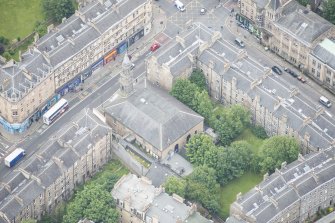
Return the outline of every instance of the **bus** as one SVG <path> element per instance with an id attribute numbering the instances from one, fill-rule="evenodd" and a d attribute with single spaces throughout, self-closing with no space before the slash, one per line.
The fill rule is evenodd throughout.
<path id="1" fill-rule="evenodd" d="M 9 167 L 13 167 L 18 161 L 24 157 L 26 153 L 24 152 L 26 151 L 20 148 L 15 149 L 10 155 L 8 155 L 5 159 L 5 165 Z"/>
<path id="2" fill-rule="evenodd" d="M 62 98 L 43 115 L 43 122 L 48 125 L 49 125 L 54 122 L 57 118 L 58 117 L 66 111 L 68 107 L 68 101 Z"/>

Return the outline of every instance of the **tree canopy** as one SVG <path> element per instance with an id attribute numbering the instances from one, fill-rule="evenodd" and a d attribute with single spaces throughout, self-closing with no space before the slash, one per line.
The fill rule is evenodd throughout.
<path id="1" fill-rule="evenodd" d="M 186 180 L 182 179 L 177 178 L 179 177 L 173 176 L 169 176 L 167 180 L 164 185 L 165 191 L 167 193 L 171 195 L 174 193 L 182 197 L 185 197 L 186 195 Z"/>
<path id="2" fill-rule="evenodd" d="M 196 84 L 201 91 L 205 90 L 206 92 L 207 88 L 206 79 L 202 71 L 198 69 L 195 69 L 191 74 L 191 75 L 189 79 L 192 83 Z"/>
<path id="3" fill-rule="evenodd" d="M 335 24 L 335 0 L 327 0 L 322 2 L 323 6 L 322 4 L 323 10 L 323 17 L 330 22 L 334 24 Z"/>
<path id="4" fill-rule="evenodd" d="M 260 167 L 262 172 L 270 172 L 270 173 L 274 172 L 275 168 L 280 168 L 282 163 L 285 162 L 290 163 L 297 159 L 300 150 L 300 146 L 295 138 L 288 136 L 275 136 L 268 139 L 262 146 L 261 151 L 260 158 L 261 156 Z"/>
<path id="5" fill-rule="evenodd" d="M 192 163 L 196 165 L 201 165 L 205 164 L 206 157 L 211 149 L 214 149 L 215 146 L 210 136 L 209 136 L 205 134 L 199 134 L 192 136 L 186 146 L 186 154 L 190 161 Z"/>
<path id="6" fill-rule="evenodd" d="M 64 17 L 67 18 L 74 14 L 75 10 L 72 0 L 43 0 L 43 9 L 45 14 L 48 19 L 50 19 L 55 22 L 61 22 Z"/>
<path id="7" fill-rule="evenodd" d="M 93 184 L 85 186 L 83 190 L 78 192 L 75 199 L 67 206 L 67 211 L 66 215 L 64 215 L 63 219 L 63 223 L 69 223 L 78 222 L 80 219 L 85 218 L 89 219 L 95 222 L 99 222 L 110 223 L 118 222 L 119 218 L 119 215 L 115 208 L 115 204 L 110 192 L 106 191 L 103 185 Z"/>

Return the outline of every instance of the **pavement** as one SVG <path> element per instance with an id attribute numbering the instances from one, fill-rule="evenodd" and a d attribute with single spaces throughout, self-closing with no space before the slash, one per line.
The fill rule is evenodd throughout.
<path id="1" fill-rule="evenodd" d="M 115 60 L 106 65 L 102 68 L 95 71 L 85 82 L 80 85 L 79 89 L 83 89 L 81 91 L 72 93 L 73 92 L 68 93 L 63 97 L 69 101 L 70 106 L 73 106 L 81 101 L 86 97 L 100 85 L 121 71 L 121 64 L 123 59 L 123 55 L 119 55 Z M 132 45 L 128 50 L 128 54 L 132 56 L 132 60 L 136 65 L 136 60 L 141 59 L 141 55 L 150 56 L 150 48 L 151 44 L 155 42 L 155 38 L 166 28 L 166 16 L 163 10 L 157 4 L 153 4 L 153 14 L 154 18 L 152 22 L 152 31 L 148 34 Z M 16 148 L 16 144 L 21 142 L 37 132 L 40 133 L 44 131 L 48 126 L 43 123 L 41 118 L 38 122 L 33 122 L 29 129 L 22 133 L 17 134 L 13 134 L 9 133 L 2 128 L 0 128 L 0 159 L 8 153 Z"/>

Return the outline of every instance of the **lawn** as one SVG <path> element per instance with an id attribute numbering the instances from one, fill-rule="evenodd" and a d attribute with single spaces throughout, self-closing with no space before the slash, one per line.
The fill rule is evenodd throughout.
<path id="1" fill-rule="evenodd" d="M 221 208 L 220 213 L 219 213 L 222 218 L 225 219 L 229 216 L 229 212 L 230 204 L 234 202 L 236 200 L 236 196 L 239 192 L 244 193 L 248 191 L 256 185 L 261 182 L 262 178 L 262 176 L 257 174 L 251 173 L 245 173 L 241 178 L 235 179 L 223 187 L 221 187 L 220 196 L 220 204 Z"/>
<path id="2" fill-rule="evenodd" d="M 247 128 L 239 135 L 235 141 L 241 140 L 245 140 L 246 141 L 251 145 L 253 152 L 257 154 L 259 151 L 264 142 L 265 141 L 261 139 L 256 137 L 249 128 Z"/>
<path id="3" fill-rule="evenodd" d="M 28 35 L 33 32 L 34 26 L 36 21 L 42 21 L 44 17 L 42 11 L 42 0 L 0 0 L 0 12 L 1 16 L 0 29 L 0 36 L 3 36 L 10 40 L 12 40 L 18 37 L 22 39 Z"/>

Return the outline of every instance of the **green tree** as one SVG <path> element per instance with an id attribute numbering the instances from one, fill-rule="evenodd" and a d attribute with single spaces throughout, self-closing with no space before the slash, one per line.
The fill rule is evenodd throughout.
<path id="1" fill-rule="evenodd" d="M 268 172 L 272 173 L 276 168 L 280 168 L 281 164 L 285 161 L 288 163 L 290 163 L 297 159 L 300 149 L 299 145 L 296 139 L 292 137 L 288 136 L 275 136 L 268 139 L 263 145 L 261 149 L 260 158 L 261 156 L 260 166 L 263 173 Z"/>
<path id="2" fill-rule="evenodd" d="M 59 23 L 60 22 L 61 22 L 64 17 L 67 18 L 74 14 L 75 10 L 72 0 L 43 0 L 43 8 L 44 12 L 47 17 L 47 18 Z"/>
<path id="3" fill-rule="evenodd" d="M 219 193 L 219 186 L 216 180 L 216 173 L 214 169 L 206 166 L 199 166 L 194 169 L 192 173 L 186 178 L 187 182 L 186 193 L 187 198 L 198 201 L 211 212 L 216 213 L 219 209 L 219 196 L 217 196 Z"/>
<path id="4" fill-rule="evenodd" d="M 6 46 L 9 44 L 9 40 L 3 36 L 0 36 L 0 43 Z"/>
<path id="5" fill-rule="evenodd" d="M 83 218 L 87 218 L 95 222 L 100 222 L 111 223 L 118 222 L 119 218 L 118 213 L 115 208 L 115 204 L 110 192 L 106 191 L 103 185 L 94 184 L 90 184 L 85 186 L 83 190 L 78 192 L 74 200 L 68 204 L 67 211 L 63 218 L 63 223 L 71 223 L 76 222 Z"/>
<path id="6" fill-rule="evenodd" d="M 308 6 L 306 5 L 311 3 L 310 2 L 309 0 L 298 0 L 299 3 L 304 6 Z"/>
<path id="7" fill-rule="evenodd" d="M 335 24 L 335 0 L 325 0 L 327 1 L 323 1 L 323 17 L 330 22 L 334 24 Z"/>
<path id="8" fill-rule="evenodd" d="M 0 44 L 0 55 L 2 55 L 5 51 L 5 45 L 1 43 Z"/>
<path id="9" fill-rule="evenodd" d="M 37 21 L 35 24 L 35 26 L 34 31 L 38 33 L 39 34 L 39 38 L 40 37 L 44 36 L 47 32 L 47 26 L 45 21 Z"/>
<path id="10" fill-rule="evenodd" d="M 189 81 L 188 79 L 178 79 L 174 84 L 171 91 L 171 95 L 173 96 L 183 103 L 187 105 L 191 108 L 194 109 L 194 107 L 192 103 L 193 101 L 194 96 L 198 90 L 197 86 Z"/>
<path id="11" fill-rule="evenodd" d="M 207 91 L 203 90 L 202 92 L 199 91 L 195 92 L 195 94 L 192 101 L 192 105 L 194 108 L 194 110 L 205 118 L 205 122 L 208 123 L 210 118 L 213 111 L 213 105 Z"/>
<path id="12" fill-rule="evenodd" d="M 220 141 L 222 145 L 229 145 L 233 139 L 237 137 L 250 122 L 250 113 L 243 107 L 239 105 L 235 105 L 225 108 L 220 107 L 216 109 L 211 118 L 209 122 L 211 127 L 212 126 L 219 136 Z"/>
<path id="13" fill-rule="evenodd" d="M 191 74 L 190 78 L 189 79 L 191 82 L 197 85 L 199 89 L 207 91 L 207 88 L 206 79 L 202 71 L 198 69 L 195 69 Z"/>
<path id="14" fill-rule="evenodd" d="M 193 136 L 192 136 L 189 141 L 186 145 L 186 154 L 190 161 L 192 163 L 199 166 L 204 164 L 205 162 L 206 151 L 210 150 L 211 148 L 215 147 L 215 146 L 210 136 L 209 136 L 205 134 L 197 134 Z"/>
<path id="15" fill-rule="evenodd" d="M 265 130 L 262 126 L 258 125 L 253 125 L 252 127 L 251 125 L 251 130 L 255 136 L 256 136 L 261 139 L 265 139 L 269 137 L 268 136 Z"/>
<path id="16" fill-rule="evenodd" d="M 165 183 L 164 186 L 166 192 L 171 195 L 174 193 L 182 197 L 185 197 L 186 184 L 186 180 L 179 178 L 175 176 L 170 176 Z"/>

